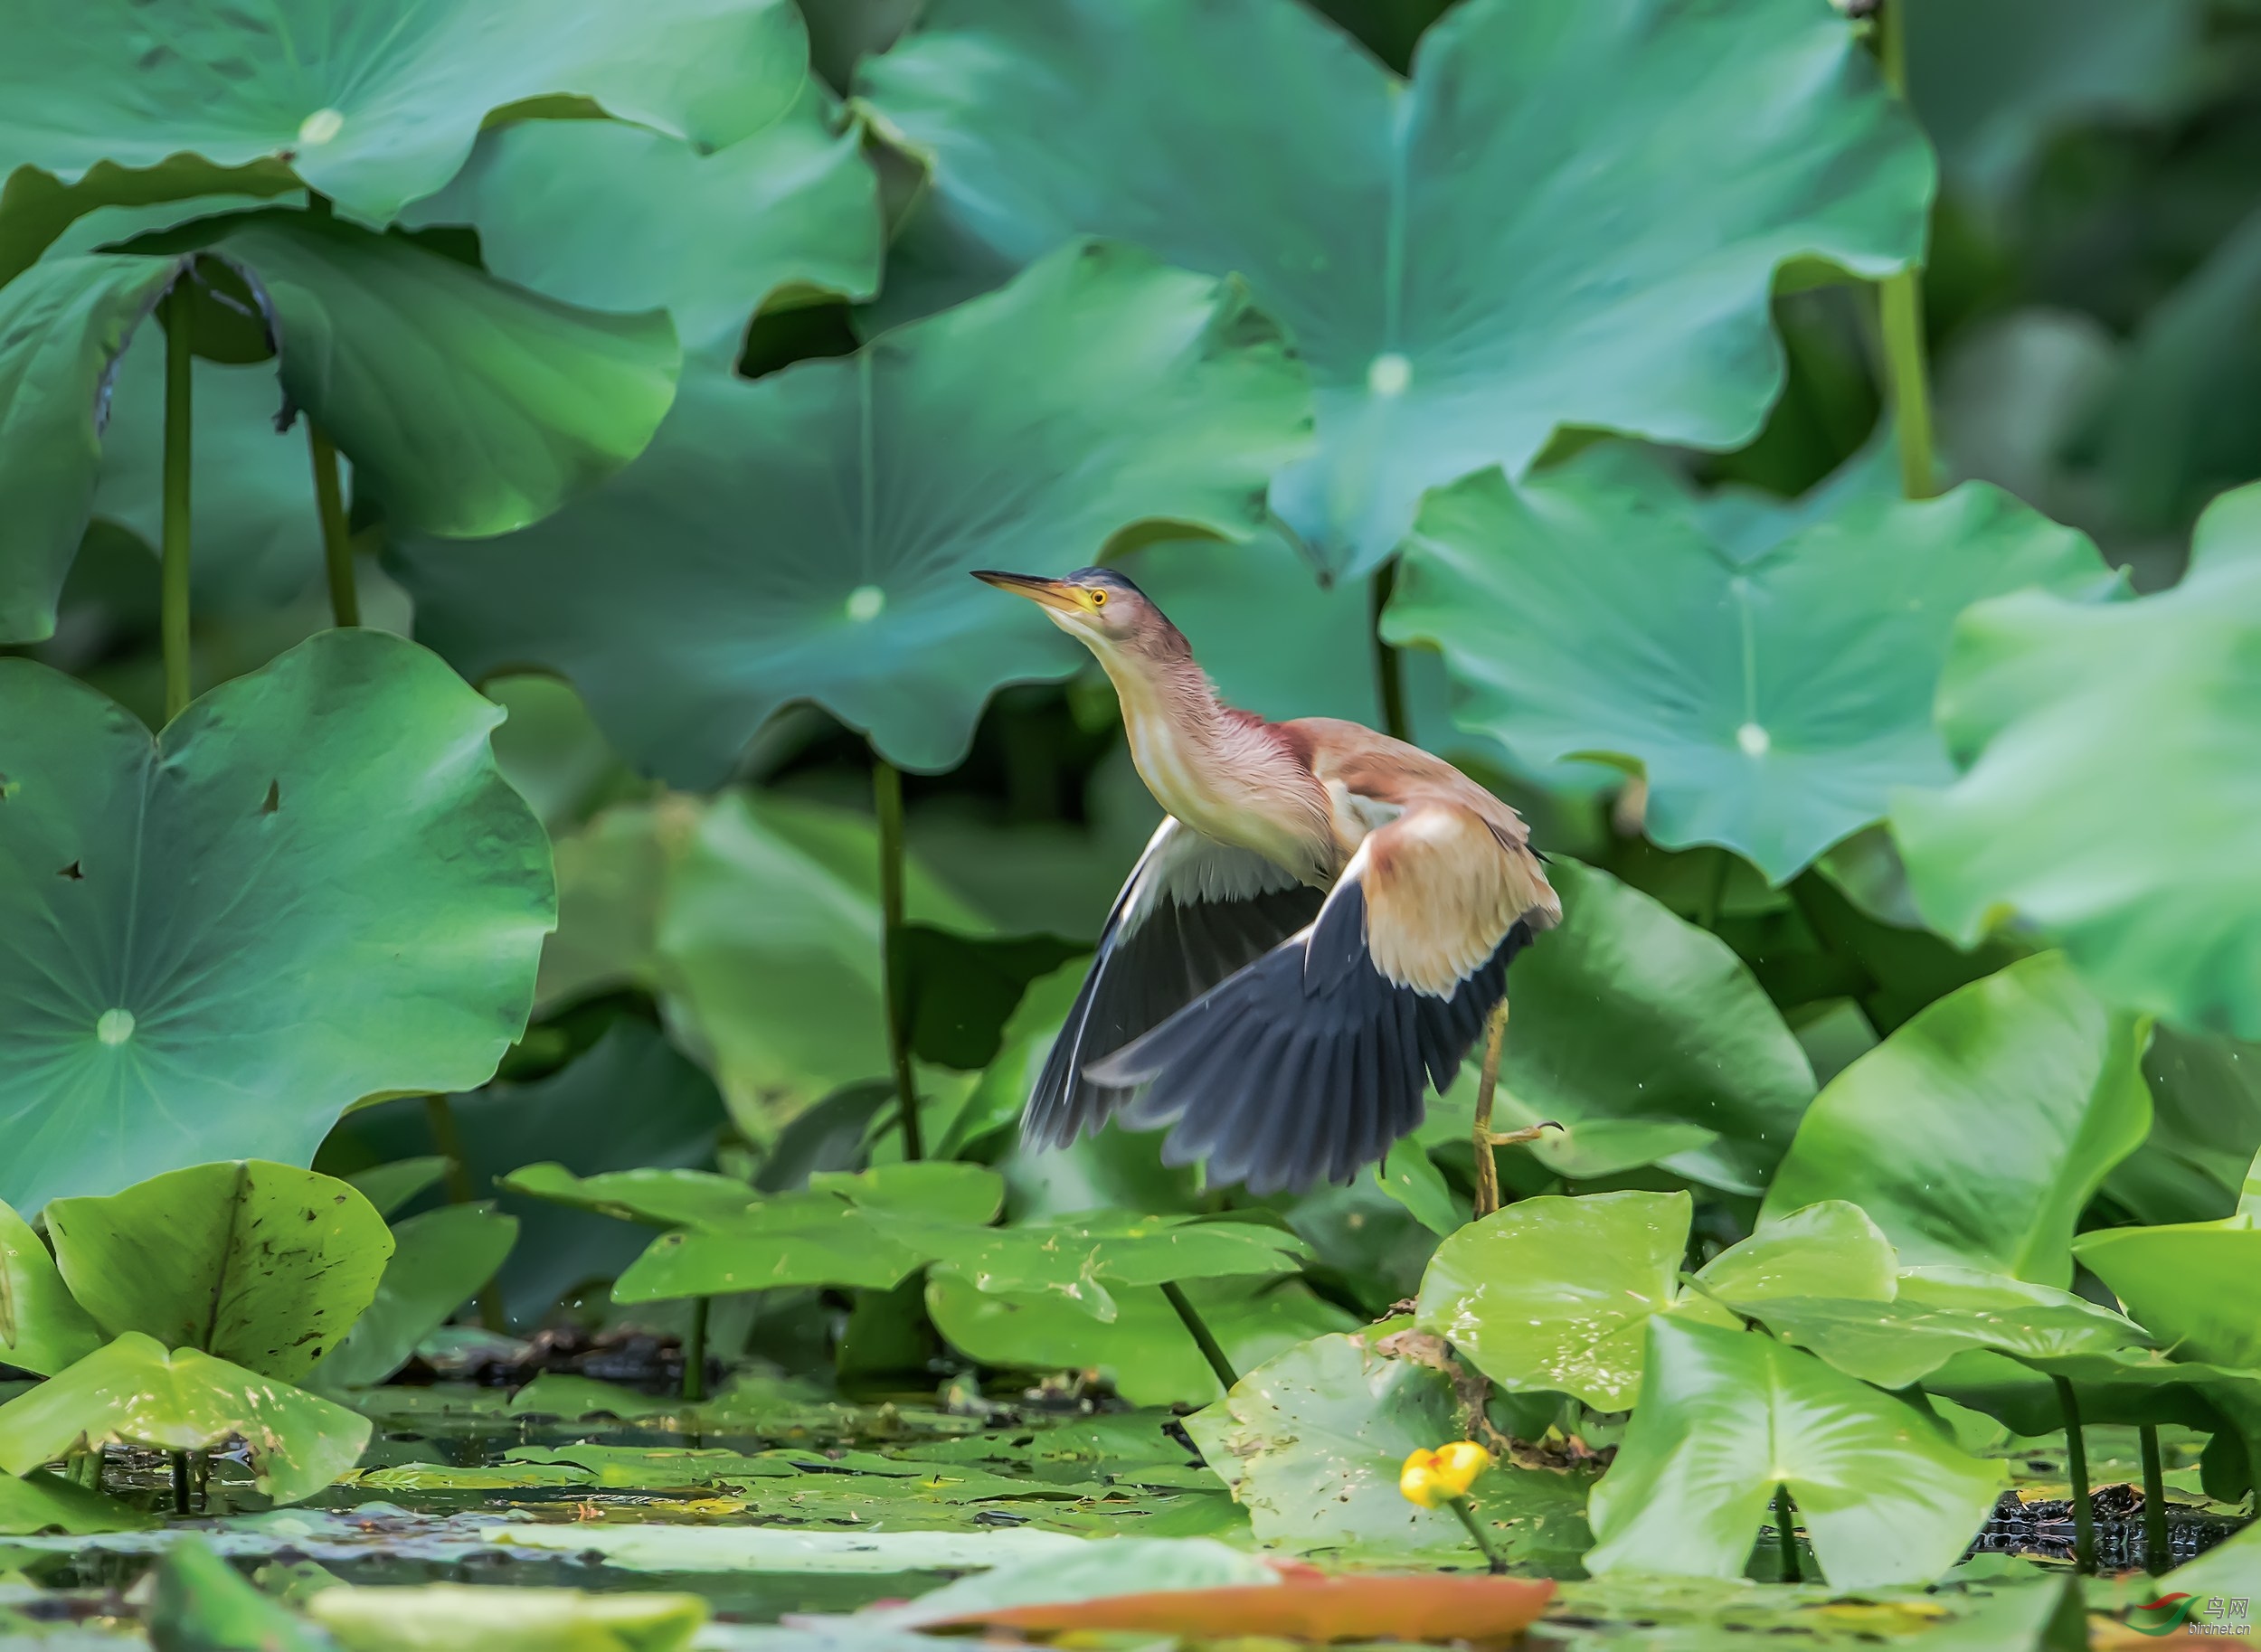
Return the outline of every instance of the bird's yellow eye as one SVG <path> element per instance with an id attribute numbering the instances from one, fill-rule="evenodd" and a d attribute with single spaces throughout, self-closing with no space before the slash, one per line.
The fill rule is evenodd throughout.
<path id="1" fill-rule="evenodd" d="M 1108 592 L 1103 589 L 1093 589 L 1089 592 L 1093 608 L 1103 608 L 1108 599 Z"/>

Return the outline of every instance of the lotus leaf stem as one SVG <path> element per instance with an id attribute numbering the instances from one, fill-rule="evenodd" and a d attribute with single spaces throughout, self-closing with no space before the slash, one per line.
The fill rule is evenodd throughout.
<path id="1" fill-rule="evenodd" d="M 2166 1572 L 2172 1565 L 2163 1476 L 2163 1463 L 2157 1425 L 2143 1424 L 2138 1429 L 2143 1485 L 2143 1512 L 2144 1568 L 2152 1576 Z"/>
<path id="2" fill-rule="evenodd" d="M 1913 266 L 1886 278 L 1878 287 L 1878 314 L 1905 496 L 1911 499 L 1929 498 L 1937 492 L 1933 446 L 1932 417 L 1928 389 L 1920 266 Z M 1881 70 L 1887 83 L 1906 101 L 1906 84 L 1904 0 L 1882 0 L 1876 13 L 1877 48 Z"/>
<path id="3" fill-rule="evenodd" d="M 1394 590 L 1394 565 L 1386 562 L 1376 571 L 1371 581 L 1371 624 L 1378 703 L 1384 731 L 1394 738 L 1412 743 L 1413 737 L 1405 702 L 1400 650 L 1382 638 L 1380 627 L 1381 618 Z"/>
<path id="4" fill-rule="evenodd" d="M 185 1450 L 170 1451 L 171 1485 L 174 1514 L 184 1518 L 191 1513 L 189 1460 Z"/>
<path id="5" fill-rule="evenodd" d="M 435 1148 L 448 1161 L 445 1184 L 451 1204 L 471 1204 L 478 1198 L 458 1123 L 447 1095 L 432 1092 L 423 1097 L 429 1128 Z M 507 1310 L 497 1282 L 491 1279 L 480 1287 L 477 1299 L 481 1326 L 491 1332 L 503 1333 L 508 1328 Z"/>
<path id="6" fill-rule="evenodd" d="M 873 772 L 879 838 L 881 898 L 883 919 L 883 983 L 891 1063 L 895 1085 L 904 1159 L 916 1162 L 924 1156 L 917 1093 L 911 1062 L 907 983 L 899 978 L 903 966 L 902 938 L 904 923 L 904 865 L 903 817 L 901 772 L 875 752 Z"/>
<path id="7" fill-rule="evenodd" d="M 326 432 L 308 416 L 307 434 L 334 624 L 340 628 L 357 627 L 361 623 L 348 520 L 343 498 L 336 449 Z"/>
<path id="8" fill-rule="evenodd" d="M 162 301 L 166 345 L 162 473 L 160 629 L 167 722 L 180 714 L 191 700 L 190 607 L 193 387 L 190 276 L 184 269 Z"/>
<path id="9" fill-rule="evenodd" d="M 1238 1383 L 1239 1378 L 1224 1349 L 1178 1284 L 1173 1281 L 1163 1281 L 1161 1290 L 1227 1393 Z"/>
<path id="10" fill-rule="evenodd" d="M 684 1369 L 681 1392 L 684 1401 L 694 1403 L 705 1401 L 708 1326 L 712 1300 L 711 1297 L 700 1296 L 693 1298 L 689 1328 L 684 1345 Z"/>
<path id="11" fill-rule="evenodd" d="M 2067 1440 L 2068 1474 L 2075 1526 L 2075 1569 L 2083 1575 L 2094 1573 L 2095 1562 L 2095 1534 L 2088 1467 L 2077 1398 L 2071 1382 L 2063 1376 L 2052 1377 L 2059 1402 Z"/>
<path id="12" fill-rule="evenodd" d="M 1778 1484 L 1774 1496 L 1774 1514 L 1780 1561 L 1780 1581 L 1793 1583 L 1802 1581 L 1802 1576 L 1790 1495 L 1786 1486 Z"/>

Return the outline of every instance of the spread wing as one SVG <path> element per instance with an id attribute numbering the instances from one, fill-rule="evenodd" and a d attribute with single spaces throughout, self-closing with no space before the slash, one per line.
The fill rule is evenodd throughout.
<path id="1" fill-rule="evenodd" d="M 1311 921 L 1148 1033 L 1085 1070 L 1102 1086 L 1147 1086 L 1124 1116 L 1133 1128 L 1174 1125 L 1163 1155 L 1173 1165 L 1206 1160 L 1211 1185 L 1242 1182 L 1257 1194 L 1348 1178 L 1421 1123 L 1426 1086 L 1447 1090 L 1489 1013 L 1504 995 L 1507 964 L 1535 933 L 1559 920 L 1559 906 L 1535 854 L 1484 811 L 1452 799 L 1417 800 L 1364 840 Z"/>
<path id="2" fill-rule="evenodd" d="M 1260 957 L 1316 917 L 1324 896 L 1260 854 L 1216 843 L 1172 818 L 1165 818 L 1128 879 L 1104 927 L 1092 967 L 1035 1088 L 1023 1119 L 1024 1139 L 1037 1148 L 1064 1147 L 1083 1131 L 1097 1129 L 1128 1097 L 1123 1090 L 1092 1083 L 1083 1074 L 1088 1064 L 1116 1052 Z"/>

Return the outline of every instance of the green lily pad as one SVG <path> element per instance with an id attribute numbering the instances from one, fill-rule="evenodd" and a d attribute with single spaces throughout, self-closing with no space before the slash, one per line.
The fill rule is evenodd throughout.
<path id="1" fill-rule="evenodd" d="M 2073 1226 L 2108 1170 L 2142 1143 L 2152 1112 L 2139 1062 L 2147 1031 L 2128 1016 L 2111 1015 L 2083 988 L 2060 955 L 2029 958 L 1959 990 L 1922 1012 L 1839 1075 L 1814 1101 L 1765 1196 L 1763 1220 L 1823 1199 L 1847 1199 L 1868 1213 L 1909 1263 L 1965 1266 L 2062 1288 L 2071 1283 Z"/>
<path id="2" fill-rule="evenodd" d="M 0 1204 L 0 1360 L 41 1375 L 51 1375 L 99 1347 L 105 1339 L 100 1326 L 71 1293 L 47 1246 L 15 1211 Z"/>
<path id="3" fill-rule="evenodd" d="M 1697 1282 L 1713 1298 L 1738 1305 L 1768 1303 L 1780 1298 L 1825 1296 L 1860 1300 L 1887 1300 L 1895 1297 L 1899 1273 L 1895 1249 L 1862 1209 L 1845 1201 L 1822 1201 L 1763 1222 L 1753 1234 L 1715 1257 L 1696 1276 Z"/>
<path id="4" fill-rule="evenodd" d="M 1822 1572 L 1840 1590 L 1933 1581 L 1958 1560 L 1992 1508 L 2006 1477 L 2001 1465 L 1965 1456 L 1913 1407 L 1836 1371 L 1814 1356 L 1764 1336 L 1660 1317 L 1651 1322 L 1647 1366 L 1633 1418 L 1612 1468 L 1594 1488 L 1588 1511 L 1598 1542 L 1584 1562 L 1596 1574 L 1624 1571 L 1726 1578 L 1741 1577 L 1775 1488 L 1788 1487 Z"/>
<path id="5" fill-rule="evenodd" d="M 1433 1160 L 1417 1139 L 1408 1138 L 1394 1145 L 1375 1172 L 1377 1185 L 1429 1231 L 1441 1236 L 1451 1236 L 1466 1220 Z"/>
<path id="6" fill-rule="evenodd" d="M 328 1642 L 280 1602 L 268 1597 L 196 1534 L 182 1534 L 159 1554 L 152 1570 L 154 1590 L 147 1610 L 150 1644 L 169 1652 L 326 1652 Z"/>
<path id="7" fill-rule="evenodd" d="M 110 375 L 137 326 L 171 284 L 176 268 L 156 261 L 76 257 L 37 266 L 0 288 L 0 406 L 12 435 L 0 452 L 0 488 L 13 503 L 0 531 L 0 641 L 35 642 L 53 634 L 56 602 L 92 506 L 101 464 L 101 440 Z"/>
<path id="8" fill-rule="evenodd" d="M 1886 1389 L 1901 1389 L 1929 1377 L 1959 1354 L 1983 1348 L 2033 1361 L 2135 1346 L 2144 1339 L 2135 1324 L 2069 1292 L 1969 1269 L 1937 1266 L 1906 1270 L 1879 1298 L 1854 1299 L 1823 1291 L 1764 1299 L 1742 1294 L 1727 1283 L 1713 1288 L 1717 1299 L 1850 1374 Z"/>
<path id="9" fill-rule="evenodd" d="M 998 1172 L 976 1163 L 934 1162 L 886 1164 L 858 1172 L 814 1172 L 807 1180 L 809 1192 L 835 1194 L 860 1206 L 983 1229 L 998 1217 L 1004 1200 L 1005 1183 Z"/>
<path id="10" fill-rule="evenodd" d="M 1499 1128 L 1550 1120 L 1569 1127 L 1560 1155 L 1544 1136 L 1529 1150 L 1559 1175 L 1592 1170 L 1589 1154 L 1629 1144 L 1587 1129 L 1600 1119 L 1698 1128 L 1709 1134 L 1644 1133 L 1640 1141 L 1668 1170 L 1733 1193 L 1759 1193 L 1787 1147 L 1815 1087 L 1808 1057 L 1748 969 L 1724 942 L 1603 872 L 1556 856 L 1547 869 L 1565 907 L 1565 922 L 1517 960 L 1496 1120 Z M 1471 1062 L 1432 1128 L 1462 1136 L 1477 1079 Z"/>
<path id="11" fill-rule="evenodd" d="M 1564 1392 L 1605 1411 L 1626 1409 L 1640 1384 L 1646 1319 L 1673 1305 L 1693 1207 L 1688 1193 L 1622 1192 L 1570 1198 L 1550 1195 L 1521 1200 L 1445 1239 L 1424 1275 L 1415 1316 L 1419 1327 L 1443 1336 L 1483 1373 L 1508 1388 Z"/>
<path id="12" fill-rule="evenodd" d="M 1817 521 L 1784 510 L 1759 533 L 1726 534 L 1658 458 L 1605 445 L 1515 487 L 1496 471 L 1471 477 L 1428 498 L 1407 549 L 1384 628 L 1392 641 L 1437 645 L 1462 695 L 1455 715 L 1531 762 L 1604 756 L 1647 776 L 1646 832 L 1665 847 L 1723 844 L 1783 883 L 1838 840 L 1883 817 L 1894 787 L 1943 783 L 1954 774 L 1930 713 L 1954 618 L 1975 599 L 2035 586 L 2070 595 L 2107 589 L 2115 581 L 2088 541 L 1989 485 L 1969 484 L 1939 499 L 1911 501 L 1859 494 Z"/>
<path id="13" fill-rule="evenodd" d="M 2261 803 L 2261 682 L 2243 663 L 2261 612 L 2261 488 L 2245 488 L 2219 498 L 2198 524 L 2190 571 L 2173 589 L 2131 602 L 2092 606 L 2035 591 L 1977 606 L 1960 622 L 1939 695 L 1940 725 L 1964 776 L 1944 792 L 1898 796 L 1892 813 L 1914 892 L 1927 920 L 1966 945 L 2005 914 L 2048 933 L 2103 997 L 2197 1030 L 2261 1038 L 2261 880 L 2241 825 Z"/>
<path id="14" fill-rule="evenodd" d="M 1000 1228 L 900 1220 L 875 1213 L 876 1230 L 932 1259 L 936 1275 L 958 1278 L 989 1294 L 1054 1294 L 1104 1322 L 1114 1315 L 1110 1284 L 1132 1287 L 1294 1272 L 1310 1247 L 1293 1232 L 1249 1222 L 1199 1221 L 1185 1216 L 1140 1216 L 1121 1213 L 1091 1212 L 1053 1221 L 1021 1222 Z"/>
<path id="15" fill-rule="evenodd" d="M 665 315 L 613 316 L 577 308 L 505 284 L 409 240 L 302 213 L 272 211 L 217 221 L 211 233 L 189 231 L 208 251 L 247 273 L 278 336 L 281 386 L 355 463 L 357 483 L 379 498 L 396 530 L 479 538 L 520 528 L 554 511 L 570 495 L 619 470 L 648 444 L 673 401 L 680 352 Z"/>
<path id="16" fill-rule="evenodd" d="M 2182 1359 L 2261 1371 L 2261 1229 L 2251 1215 L 2241 1214 L 2223 1222 L 2103 1230 L 2079 1235 L 2073 1242 L 2074 1257 L 2101 1278 L 2135 1318 Z"/>
<path id="17" fill-rule="evenodd" d="M 1187 1430 L 1249 1510 L 1257 1540 L 1306 1547 L 1355 1545 L 1469 1553 L 1465 1532 L 1448 1510 L 1424 1508 L 1402 1497 L 1397 1485 L 1405 1457 L 1467 1436 L 1469 1423 L 1446 1375 L 1426 1365 L 1380 1355 L 1360 1336 L 1327 1335 L 1301 1344 L 1244 1375 L 1229 1395 L 1187 1420 Z M 1576 1512 L 1579 1482 L 1542 1471 L 1497 1467 L 1475 1483 L 1471 1500 L 1498 1545 L 1509 1553 L 1537 1548 L 1577 1553 L 1586 1536 Z M 1568 1499 L 1548 1499 L 1543 1492 L 1566 1488 Z"/>
<path id="18" fill-rule="evenodd" d="M 1121 236 L 1187 268 L 1241 274 L 1292 335 L 1319 386 L 1321 455 L 1275 482 L 1272 503 L 1324 569 L 1356 574 L 1385 559 L 1404 533 L 1422 490 L 1484 467 L 1520 470 L 1562 425 L 1605 426 L 1697 446 L 1735 447 L 1755 434 L 1783 378 L 1766 308 L 1773 271 L 1805 253 L 1873 277 L 1916 258 L 1933 176 L 1928 153 L 1842 20 L 1793 0 L 1742 6 L 1731 31 L 1708 14 L 1651 3 L 1632 11 L 1492 0 L 1455 9 L 1426 32 L 1410 84 L 1401 82 L 1323 20 L 1288 0 L 1030 9 L 1008 0 L 937 0 L 918 33 L 862 67 L 858 84 L 882 120 L 933 166 L 933 182 L 913 222 L 912 302 L 920 261 L 983 273 L 1013 268 L 1077 232 Z M 1718 178 L 1752 181 L 1723 199 Z"/>
<path id="19" fill-rule="evenodd" d="M 613 1300 L 627 1304 L 794 1286 L 830 1286 L 885 1290 L 896 1286 L 924 1260 L 922 1255 L 875 1229 L 867 1214 L 833 1194 L 789 1194 L 771 1197 L 731 1217 L 662 1233 L 615 1282 Z"/>
<path id="20" fill-rule="evenodd" d="M 154 1517 L 125 1502 L 45 1472 L 33 1472 L 23 1477 L 0 1474 L 0 1534 L 14 1536 L 49 1532 L 84 1534 L 147 1529 L 157 1524 Z"/>
<path id="21" fill-rule="evenodd" d="M 0 1406 L 0 1468 L 20 1476 L 73 1451 L 119 1440 L 166 1450 L 203 1450 L 239 1436 L 246 1446 L 258 1488 L 280 1504 L 301 1501 L 325 1487 L 356 1463 L 373 1427 L 367 1419 L 309 1393 L 190 1347 L 168 1351 L 150 1336 L 130 1331 L 19 1398 Z"/>
<path id="22" fill-rule="evenodd" d="M 805 74 L 805 37 L 796 10 L 782 0 L 670 0 L 628 14 L 602 5 L 415 5 L 398 0 L 352 9 L 317 0 L 279 0 L 250 9 L 145 15 L 128 0 L 107 0 L 91 11 L 56 0 L 40 0 L 12 18 L 12 51 L 0 78 L 0 175 L 29 164 L 71 183 L 101 161 L 143 169 L 187 152 L 222 167 L 276 157 L 351 213 L 381 222 L 456 173 L 489 112 L 550 94 L 578 94 L 618 116 L 705 146 L 725 146 L 757 130 L 790 106 Z"/>
<path id="23" fill-rule="evenodd" d="M 150 1178 L 112 1195 L 53 1200 L 45 1212 L 62 1279 L 109 1337 L 138 1331 L 174 1349 L 194 1348 L 284 1382 L 298 1382 L 338 1345 L 375 1297 L 395 1244 L 380 1214 L 359 1191 L 335 1178 L 283 1165 L 246 1160 L 204 1165 Z"/>
<path id="24" fill-rule="evenodd" d="M 875 175 L 863 159 L 860 129 L 839 119 L 837 102 L 811 81 L 791 111 L 759 132 L 714 153 L 658 132 L 609 121 L 525 121 L 488 129 L 445 190 L 414 203 L 403 216 L 411 225 L 466 224 L 477 230 L 484 267 L 503 279 L 572 305 L 605 311 L 668 310 L 687 354 L 735 359 L 749 317 L 768 304 L 782 306 L 826 293 L 867 300 L 876 292 L 884 238 Z"/>
<path id="25" fill-rule="evenodd" d="M 913 769 L 947 769 L 961 758 L 985 699 L 1006 682 L 1068 676 L 1084 656 L 1036 610 L 966 577 L 977 566 L 1057 573 L 1086 562 L 1133 524 L 1159 519 L 1226 536 L 1257 526 L 1263 482 L 1303 443 L 1309 393 L 1274 330 L 1236 286 L 1168 269 L 1129 248 L 1079 243 L 1041 261 L 998 294 L 884 335 L 850 358 L 804 362 L 752 383 L 704 369 L 686 376 L 676 410 L 642 460 L 552 521 L 466 556 L 456 548 L 413 542 L 398 549 L 399 573 L 417 599 L 420 632 L 474 677 L 510 662 L 542 662 L 572 677 L 617 747 L 676 784 L 710 786 L 725 775 L 768 716 L 788 702 L 809 699 L 869 736 L 880 755 Z M 632 622 L 667 616 L 664 647 Z M 624 535 L 649 549 L 636 559 L 617 554 Z"/>
<path id="26" fill-rule="evenodd" d="M 554 919 L 547 847 L 538 823 L 495 769 L 484 735 L 499 715 L 428 653 L 389 634 L 347 629 L 325 633 L 194 702 L 158 741 L 97 692 L 24 659 L 0 660 L 0 926 L 14 949 L 0 953 L 0 996 L 20 1006 L 0 1027 L 0 1064 L 15 1076 L 1 1119 L 11 1135 L 0 1195 L 27 1211 L 61 1195 L 111 1190 L 169 1169 L 250 1152 L 304 1161 L 344 1108 L 373 1092 L 450 1090 L 481 1082 L 524 1026 L 541 936 Z"/>
<path id="27" fill-rule="evenodd" d="M 1118 1393 L 1134 1404 L 1207 1403 L 1223 1393 L 1219 1381 L 1158 1286 L 1120 1286 L 1108 1293 L 1114 1315 L 1104 1321 L 1057 1291 L 1018 1293 L 981 1290 L 958 1276 L 943 1273 L 929 1279 L 924 1300 L 934 1325 L 955 1348 L 986 1364 L 1026 1371 L 1096 1370 L 1110 1377 Z M 1295 1283 L 1282 1284 L 1265 1275 L 1187 1280 L 1185 1292 L 1238 1372 L 1248 1372 L 1310 1337 L 1352 1329 L 1353 1317 Z"/>
<path id="28" fill-rule="evenodd" d="M 1278 1574 L 1254 1555 L 1211 1539 L 1130 1539 L 1090 1545 L 1077 1553 L 998 1568 L 955 1581 L 901 1606 L 870 1608 L 856 1616 L 856 1624 L 875 1628 L 913 1628 L 1010 1607 L 1086 1600 L 1112 1595 L 1278 1583 Z"/>
<path id="29" fill-rule="evenodd" d="M 382 1382 L 406 1363 L 427 1336 L 438 1329 L 497 1274 L 519 1234 L 517 1220 L 484 1203 L 448 1206 L 408 1218 L 392 1229 L 395 1247 L 369 1307 L 339 1345 L 311 1374 L 314 1381 L 330 1387 L 360 1387 Z"/>
<path id="30" fill-rule="evenodd" d="M 685 1593 L 595 1594 L 575 1590 L 519 1587 L 506 1589 L 435 1583 L 412 1587 L 337 1587 L 320 1590 L 306 1599 L 304 1610 L 347 1652 L 464 1652 L 481 1647 L 496 1652 L 549 1652 L 563 1647 L 577 1652 L 682 1652 L 708 1618 L 709 1607 L 704 1597 Z"/>
<path id="31" fill-rule="evenodd" d="M 547 1162 L 523 1166 L 500 1179 L 501 1189 L 615 1219 L 664 1229 L 725 1222 L 747 1211 L 761 1196 L 749 1184 L 731 1176 L 693 1169 L 639 1169 L 576 1176 L 560 1164 Z"/>
<path id="32" fill-rule="evenodd" d="M 510 1549 L 601 1553 L 608 1564 L 629 1570 L 664 1572 L 739 1572 L 879 1573 L 986 1568 L 1025 1560 L 1055 1558 L 1083 1551 L 1083 1539 L 1047 1531 L 811 1531 L 776 1527 L 619 1525 L 516 1525 L 496 1533 L 497 1542 Z"/>

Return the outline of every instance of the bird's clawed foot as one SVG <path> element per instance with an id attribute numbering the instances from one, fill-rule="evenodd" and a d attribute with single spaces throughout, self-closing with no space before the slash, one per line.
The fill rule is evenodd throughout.
<path id="1" fill-rule="evenodd" d="M 1561 1131 L 1565 1127 L 1552 1120 L 1506 1132 L 1485 1130 L 1482 1135 L 1490 1146 L 1496 1147 L 1525 1144 L 1537 1139 L 1545 1132 L 1550 1130 Z"/>

